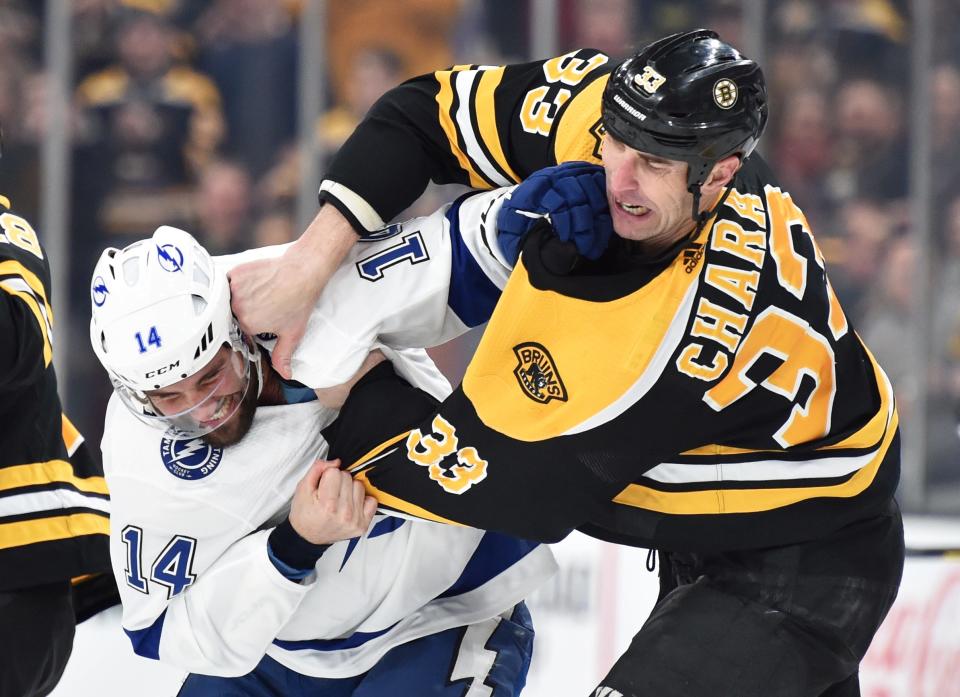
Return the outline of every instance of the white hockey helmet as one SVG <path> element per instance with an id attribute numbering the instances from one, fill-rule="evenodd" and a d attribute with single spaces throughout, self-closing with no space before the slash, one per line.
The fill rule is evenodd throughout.
<path id="1" fill-rule="evenodd" d="M 209 433 L 233 416 L 249 388 L 251 352 L 231 312 L 229 286 L 226 274 L 218 270 L 208 252 L 186 231 L 163 225 L 148 239 L 138 241 L 120 250 L 110 247 L 103 252 L 95 268 L 91 285 L 92 315 L 90 328 L 93 350 L 108 373 L 119 397 L 135 415 L 154 426 L 177 428 L 178 437 L 193 438 Z M 176 409 L 162 408 L 148 393 L 168 387 L 197 373 L 210 363 L 225 344 L 232 352 L 217 380 L 204 382 L 200 399 L 176 402 Z M 221 389 L 229 378 L 231 386 L 239 385 L 240 395 L 226 400 Z M 200 420 L 198 414 L 216 412 L 216 419 Z"/>

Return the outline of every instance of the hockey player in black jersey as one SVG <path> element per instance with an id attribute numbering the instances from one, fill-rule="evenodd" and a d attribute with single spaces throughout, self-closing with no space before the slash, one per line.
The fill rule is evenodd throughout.
<path id="1" fill-rule="evenodd" d="M 0 696 L 39 697 L 50 693 L 59 681 L 71 653 L 76 622 L 117 602 L 116 588 L 110 575 L 108 493 L 101 469 L 81 435 L 62 411 L 53 361 L 54 342 L 51 279 L 46 253 L 33 226 L 13 209 L 8 198 L 0 195 L 0 647 Z"/>
<path id="2" fill-rule="evenodd" d="M 492 282 L 480 280 L 488 266 L 459 241 L 452 211 L 450 307 L 466 326 L 490 320 L 461 387 L 430 414 L 411 415 L 409 430 L 339 453 L 385 508 L 553 542 L 574 528 L 608 541 L 662 549 L 662 594 L 652 614 L 598 689 L 596 695 L 843 697 L 859 694 L 857 666 L 896 595 L 903 563 L 902 523 L 893 496 L 899 476 L 898 418 L 889 381 L 847 321 L 828 280 L 822 256 L 801 210 L 752 151 L 766 121 L 766 95 L 760 67 L 705 30 L 660 39 L 614 68 L 603 54 L 584 50 L 542 62 L 502 68 L 462 66 L 411 81 L 384 97 L 340 153 L 320 191 L 327 204 L 285 262 L 243 269 L 232 278 L 237 311 L 253 331 L 273 331 L 294 341 L 303 326 L 276 314 L 276 297 L 263 303 L 273 319 L 247 310 L 272 276 L 309 266 L 308 286 L 320 283 L 350 239 L 343 235 L 345 218 L 361 237 L 376 238 L 376 229 L 417 194 L 427 178 L 488 186 L 528 180 L 490 206 L 480 232 L 490 255 L 516 265 L 494 309 L 485 305 Z M 343 412 L 377 401 L 392 410 L 417 400 L 407 387 L 380 368 L 358 382 Z M 578 164 L 532 174 L 559 161 L 600 159 L 605 171 L 603 195 L 596 195 L 596 171 Z M 553 392 L 533 390 L 533 366 L 555 380 Z M 556 237 L 573 241 L 581 257 L 558 252 Z M 395 273 L 426 274 L 427 261 L 399 270 Z"/>

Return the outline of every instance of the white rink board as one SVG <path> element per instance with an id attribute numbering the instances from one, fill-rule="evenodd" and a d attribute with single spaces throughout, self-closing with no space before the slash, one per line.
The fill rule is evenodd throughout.
<path id="1" fill-rule="evenodd" d="M 645 570 L 646 550 L 608 545 L 576 533 L 554 547 L 561 569 L 553 580 L 529 600 L 537 633 L 535 653 L 524 697 L 587 696 L 628 643 L 649 612 L 657 593 L 657 576 Z M 960 559 L 910 558 L 907 565 L 899 598 L 868 653 L 861 670 L 863 697 L 960 697 Z M 183 677 L 181 672 L 134 655 L 119 625 L 119 609 L 113 608 L 79 626 L 73 654 L 65 675 L 52 697 L 121 697 L 134 693 L 141 697 L 173 697 Z M 960 547 L 960 521 L 908 521 L 908 544 L 918 547 Z"/>

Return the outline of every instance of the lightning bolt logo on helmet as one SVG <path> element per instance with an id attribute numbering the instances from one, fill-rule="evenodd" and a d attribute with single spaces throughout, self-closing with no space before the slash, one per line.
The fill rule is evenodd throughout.
<path id="1" fill-rule="evenodd" d="M 169 243 L 162 245 L 157 245 L 158 261 L 163 269 L 170 272 L 178 272 L 183 270 L 184 257 L 182 251 L 174 245 Z"/>
<path id="2" fill-rule="evenodd" d="M 92 287 L 92 301 L 96 307 L 102 307 L 106 300 L 109 290 L 106 285 L 104 280 L 101 276 L 97 276 L 94 280 Z"/>

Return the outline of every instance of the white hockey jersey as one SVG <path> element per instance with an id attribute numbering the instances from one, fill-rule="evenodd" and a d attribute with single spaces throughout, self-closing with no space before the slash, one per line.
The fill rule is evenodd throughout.
<path id="1" fill-rule="evenodd" d="M 373 347 L 400 352 L 406 360 L 394 363 L 398 372 L 410 382 L 412 374 L 423 371 L 421 363 L 429 358 L 419 348 L 439 345 L 487 321 L 512 270 L 496 243 L 496 216 L 513 187 L 469 194 L 429 215 L 389 226 L 377 236 L 357 243 L 328 283 L 310 317 L 305 335 L 291 359 L 293 378 L 315 389 L 342 384 L 352 377 Z M 277 245 L 224 257 L 232 265 L 280 255 L 288 245 Z M 420 383 L 414 383 L 437 398 L 437 391 Z M 416 273 L 405 272 L 404 265 L 416 265 Z"/>
<path id="2" fill-rule="evenodd" d="M 323 554 L 314 573 L 300 584 L 286 579 L 266 555 L 269 529 L 285 519 L 296 484 L 313 461 L 328 451 L 321 431 L 337 414 L 315 402 L 258 408 L 250 432 L 239 444 L 219 449 L 200 440 L 174 441 L 165 433 L 140 422 L 114 396 L 108 407 L 103 444 L 104 468 L 112 496 L 111 555 L 123 605 L 123 625 L 137 653 L 193 672 L 228 676 L 249 673 L 266 653 L 295 672 L 334 679 L 363 673 L 394 645 L 422 636 L 493 617 L 522 600 L 553 573 L 556 565 L 547 547 L 484 531 L 378 515 L 364 538 L 337 543 Z M 442 397 L 449 387 L 423 352 L 389 353 L 399 373 L 429 393 Z M 250 258 L 231 257 L 225 265 Z"/>

